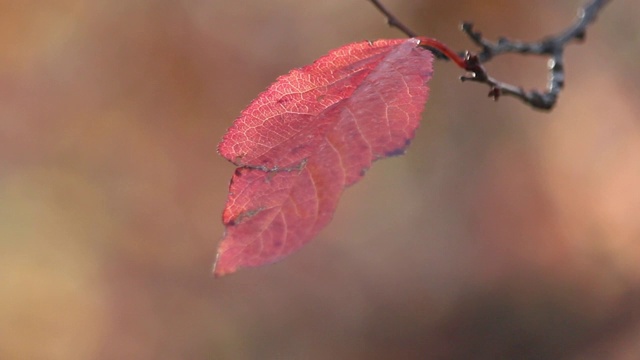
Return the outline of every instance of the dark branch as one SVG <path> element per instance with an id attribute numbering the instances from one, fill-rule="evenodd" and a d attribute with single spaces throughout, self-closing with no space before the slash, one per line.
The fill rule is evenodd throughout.
<path id="1" fill-rule="evenodd" d="M 368 0 L 387 18 L 387 24 L 391 27 L 395 27 L 406 35 L 411 38 L 417 37 L 417 33 L 412 30 L 398 19 L 385 7 L 377 0 Z M 448 60 L 448 57 L 446 56 L 437 49 L 432 47 L 427 46 L 425 47 L 432 52 L 436 58 L 443 60 Z"/>
<path id="2" fill-rule="evenodd" d="M 500 37 L 497 42 L 491 42 L 484 38 L 480 32 L 475 31 L 472 23 L 466 22 L 462 24 L 462 31 L 482 50 L 476 55 L 465 52 L 465 69 L 471 74 L 461 77 L 461 81 L 472 81 L 486 84 L 490 87 L 489 96 L 496 100 L 502 95 L 509 95 L 517 98 L 537 109 L 549 110 L 553 108 L 564 85 L 565 74 L 564 61 L 564 50 L 567 45 L 574 40 L 584 40 L 586 33 L 586 29 L 595 19 L 600 11 L 610 0 L 592 0 L 578 11 L 577 21 L 562 32 L 554 36 L 548 36 L 538 41 L 532 42 L 522 42 Z M 500 55 L 509 53 L 515 53 L 523 55 L 530 55 L 545 56 L 549 58 L 548 66 L 550 75 L 547 88 L 544 92 L 533 90 L 527 91 L 520 87 L 497 80 L 490 76 L 482 65 Z M 376 0 L 370 0 L 386 17 L 390 26 L 398 28 L 410 37 L 415 37 L 415 33 L 410 30 L 396 18 Z M 439 56 L 443 54 L 438 51 Z"/>
<path id="3" fill-rule="evenodd" d="M 526 91 L 522 88 L 503 82 L 498 81 L 488 75 L 481 66 L 477 72 L 472 70 L 472 76 L 463 76 L 460 80 L 468 80 L 487 84 L 491 88 L 489 95 L 497 99 L 501 94 L 513 96 L 538 109 L 550 110 L 556 103 L 559 95 L 564 85 L 565 76 L 564 59 L 564 50 L 568 43 L 574 40 L 584 40 L 586 29 L 595 19 L 599 11 L 611 0 L 593 0 L 579 10 L 577 20 L 565 30 L 555 36 L 548 36 L 536 42 L 527 42 L 513 41 L 502 37 L 495 43 L 485 39 L 480 32 L 474 31 L 473 24 L 464 22 L 462 29 L 475 44 L 483 49 L 476 57 L 475 61 L 479 64 L 485 63 L 497 56 L 507 53 L 515 53 L 527 55 L 549 56 L 548 64 L 550 75 L 546 91 L 542 92 L 536 91 Z"/>
<path id="4" fill-rule="evenodd" d="M 409 37 L 413 38 L 417 36 L 417 34 L 399 20 L 377 0 L 370 0 L 375 7 L 386 17 L 387 23 L 390 27 L 394 27 L 398 29 Z"/>

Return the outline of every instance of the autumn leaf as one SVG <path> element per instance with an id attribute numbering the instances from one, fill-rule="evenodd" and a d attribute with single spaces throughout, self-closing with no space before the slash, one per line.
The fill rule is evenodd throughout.
<path id="1" fill-rule="evenodd" d="M 252 267 L 275 262 L 297 250 L 309 241 L 330 222 L 344 188 L 359 181 L 374 160 L 404 153 L 417 128 L 428 94 L 427 81 L 431 78 L 433 57 L 431 52 L 421 47 L 418 39 L 398 39 L 354 43 L 336 49 L 308 66 L 294 70 L 279 78 L 244 110 L 225 135 L 218 148 L 220 154 L 239 167 L 232 178 L 223 218 L 227 230 L 219 247 L 214 272 L 217 277 L 244 267 Z"/>

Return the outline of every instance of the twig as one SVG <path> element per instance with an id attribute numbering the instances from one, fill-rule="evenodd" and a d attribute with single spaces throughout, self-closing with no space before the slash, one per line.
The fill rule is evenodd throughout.
<path id="1" fill-rule="evenodd" d="M 407 35 L 408 37 L 413 38 L 417 36 L 417 34 L 405 25 L 400 21 L 388 10 L 377 0 L 370 0 L 375 7 L 385 16 L 387 20 L 387 24 L 391 27 L 395 27 Z"/>
<path id="2" fill-rule="evenodd" d="M 586 29 L 595 19 L 600 11 L 610 0 L 592 0 L 578 11 L 577 21 L 562 32 L 554 36 L 548 36 L 536 42 L 522 42 L 500 37 L 497 42 L 492 42 L 485 39 L 480 32 L 474 30 L 473 24 L 468 22 L 463 23 L 461 29 L 481 50 L 476 56 L 468 51 L 464 53 L 465 69 L 471 74 L 460 77 L 462 81 L 472 81 L 486 84 L 490 87 L 489 96 L 496 100 L 502 95 L 509 95 L 517 98 L 537 109 L 549 110 L 553 108 L 564 85 L 565 74 L 564 61 L 564 50 L 568 43 L 574 40 L 584 40 Z M 549 60 L 548 65 L 550 75 L 546 91 L 542 92 L 534 90 L 526 91 L 521 87 L 497 80 L 490 76 L 482 65 L 505 53 L 514 53 L 526 55 L 548 56 Z M 406 26 L 394 16 L 377 0 L 370 0 L 385 16 L 389 25 L 397 28 L 410 37 L 415 37 L 415 33 Z M 438 57 L 442 57 L 442 52 L 438 51 Z"/>
<path id="3" fill-rule="evenodd" d="M 411 38 L 417 37 L 417 33 L 412 30 L 402 22 L 398 19 L 384 6 L 377 0 L 368 0 L 387 18 L 387 23 L 390 27 L 394 27 L 396 28 Z M 427 48 L 433 53 L 436 58 L 443 60 L 448 60 L 449 58 L 437 49 L 429 46 L 424 46 Z"/>

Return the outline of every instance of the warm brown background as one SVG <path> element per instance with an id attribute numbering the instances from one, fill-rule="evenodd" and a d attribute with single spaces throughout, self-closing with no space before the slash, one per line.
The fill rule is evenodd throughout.
<path id="1" fill-rule="evenodd" d="M 281 263 L 216 280 L 209 273 L 222 230 L 220 216 L 233 166 L 216 155 L 215 146 L 227 127 L 247 103 L 279 75 L 350 41 L 399 36 L 365 0 L 233 0 L 166 1 L 162 0 L 6 0 L 0 2 L 0 359 L 640 359 L 640 57 L 640 1 L 614 0 L 590 30 L 585 44 L 567 50 L 567 87 L 553 113 L 536 112 L 514 100 L 488 101 L 484 86 L 458 83 L 459 69 L 439 61 L 423 123 L 407 156 L 378 162 L 361 183 L 346 192 L 332 224 L 308 247 Z M 530 40 L 561 29 L 572 20 L 580 1 L 466 1 L 388 0 L 386 4 L 422 34 L 439 38 L 460 50 L 471 46 L 457 29 L 460 20 L 472 20 L 489 36 L 507 35 Z M 528 86 L 541 87 L 546 83 L 545 60 L 509 56 L 490 64 L 494 74 Z"/>

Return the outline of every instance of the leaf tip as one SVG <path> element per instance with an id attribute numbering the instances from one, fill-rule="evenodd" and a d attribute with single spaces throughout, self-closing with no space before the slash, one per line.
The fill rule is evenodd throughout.
<path id="1" fill-rule="evenodd" d="M 229 264 L 224 265 L 226 264 L 222 263 L 221 265 L 221 258 L 222 253 L 218 252 L 215 259 L 213 267 L 212 272 L 215 278 L 220 278 L 224 276 L 235 272 L 238 269 L 234 266 L 229 266 Z"/>

